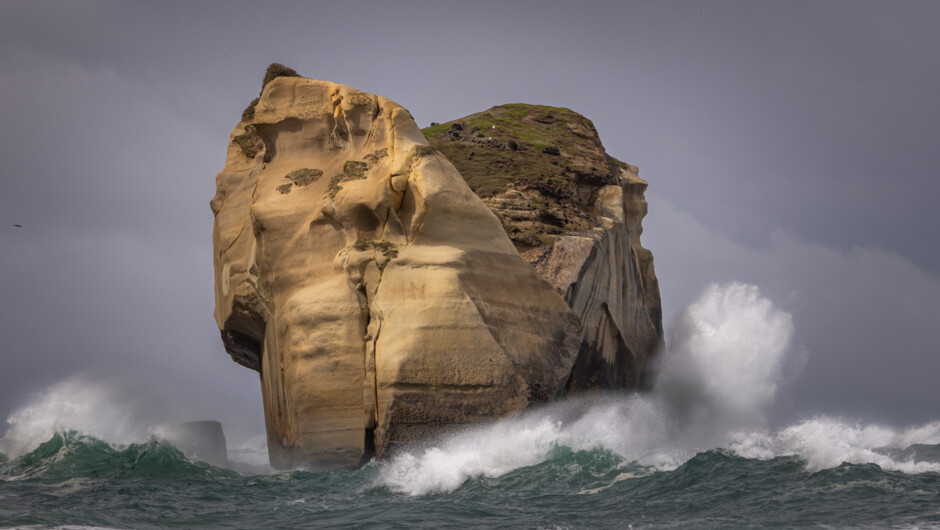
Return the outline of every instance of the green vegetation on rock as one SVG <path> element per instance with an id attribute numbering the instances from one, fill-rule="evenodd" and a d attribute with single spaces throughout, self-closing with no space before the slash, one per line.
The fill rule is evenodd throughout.
<path id="1" fill-rule="evenodd" d="M 369 165 L 365 162 L 353 160 L 345 161 L 343 172 L 332 177 L 328 186 L 330 199 L 333 199 L 342 187 L 343 183 L 357 180 L 361 180 L 366 178 L 365 172 L 369 169 Z"/>
<path id="2" fill-rule="evenodd" d="M 396 257 L 398 253 L 398 245 L 387 241 L 359 240 L 354 243 L 353 248 L 358 251 L 365 251 L 371 249 L 379 250 L 384 256 L 391 258 Z"/>
<path id="3" fill-rule="evenodd" d="M 510 237 L 520 250 L 552 244 L 557 234 L 588 229 L 594 224 L 597 193 L 602 186 L 619 183 L 620 170 L 632 167 L 607 155 L 591 121 L 568 108 L 525 104 L 505 104 L 446 123 L 435 124 L 422 130 L 431 145 L 455 165 L 473 191 L 487 203 L 500 219 Z"/>
<path id="4" fill-rule="evenodd" d="M 264 144 L 260 137 L 256 132 L 253 127 L 248 126 L 243 134 L 235 137 L 233 141 L 238 144 L 244 154 L 249 158 L 253 158 L 263 149 Z"/>
<path id="5" fill-rule="evenodd" d="M 251 121 L 254 117 L 255 111 L 255 107 L 261 98 L 255 97 L 250 103 L 243 111 L 242 116 L 242 121 Z"/>
<path id="6" fill-rule="evenodd" d="M 284 177 L 291 180 L 296 186 L 306 186 L 318 180 L 323 173 L 321 170 L 317 169 L 303 168 L 291 172 Z"/>
<path id="7" fill-rule="evenodd" d="M 455 164 L 473 190 L 482 197 L 490 196 L 503 190 L 510 185 L 540 188 L 551 198 L 560 199 L 571 195 L 570 189 L 580 179 L 615 181 L 616 167 L 620 162 L 606 156 L 591 121 L 567 108 L 522 104 L 508 104 L 495 107 L 460 119 L 426 128 L 422 131 L 434 147 Z M 558 156 L 564 153 L 575 153 L 570 157 Z"/>
<path id="8" fill-rule="evenodd" d="M 436 124 L 423 129 L 422 128 L 422 133 L 429 139 L 435 138 L 441 134 L 447 129 L 449 125 L 445 123 L 446 124 Z"/>
<path id="9" fill-rule="evenodd" d="M 299 74 L 294 70 L 284 65 L 277 63 L 271 63 L 266 70 L 263 79 L 261 93 L 267 84 L 277 77 L 299 77 Z M 253 99 L 249 105 L 243 110 L 242 117 L 242 121 L 250 121 L 254 119 L 255 112 L 255 108 L 260 98 L 260 96 Z"/>
<path id="10" fill-rule="evenodd" d="M 384 148 L 374 151 L 363 156 L 363 158 L 369 166 L 375 165 L 379 160 L 387 156 L 388 154 L 387 148 Z"/>
<path id="11" fill-rule="evenodd" d="M 286 66 L 279 63 L 271 63 L 267 68 L 264 75 L 262 86 L 262 91 L 265 86 L 276 78 L 279 77 L 299 77 L 299 74 L 294 70 Z"/>

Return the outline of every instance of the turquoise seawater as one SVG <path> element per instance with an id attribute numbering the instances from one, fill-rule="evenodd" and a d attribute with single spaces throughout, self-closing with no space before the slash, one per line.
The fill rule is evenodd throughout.
<path id="1" fill-rule="evenodd" d="M 58 382 L 9 416 L 0 447 L 0 528 L 102 527 L 107 528 L 713 528 L 940 528 L 940 420 L 901 428 L 818 414 L 772 427 L 767 415 L 802 363 L 801 347 L 791 344 L 793 327 L 790 315 L 775 308 L 753 285 L 713 286 L 686 309 L 658 365 L 655 384 L 651 392 L 574 397 L 431 440 L 354 471 L 314 472 L 297 470 L 278 472 L 263 466 L 267 449 L 252 436 L 229 440 L 230 470 L 194 460 L 161 439 L 161 422 L 146 413 L 153 399 L 111 381 L 78 376 Z M 924 403 L 923 417 L 938 417 L 933 403 Z"/>
<path id="2" fill-rule="evenodd" d="M 906 472 L 887 470 L 873 463 L 844 464 L 814 471 L 796 454 L 762 459 L 741 457 L 728 449 L 699 452 L 672 470 L 634 463 L 604 449 L 577 450 L 553 443 L 541 461 L 490 477 L 486 472 L 465 478 L 454 488 L 407 492 L 387 477 L 393 465 L 373 462 L 359 471 L 243 473 L 190 460 L 172 446 L 157 440 L 116 449 L 105 442 L 71 432 L 60 432 L 30 452 L 15 458 L 0 457 L 0 527 L 51 528 L 68 525 L 114 528 L 422 528 L 460 527 L 491 528 L 682 528 L 781 527 L 940 527 L 940 471 Z M 940 456 L 940 445 L 924 445 L 899 450 L 895 457 L 908 459 L 912 464 Z M 435 477 L 413 477 L 417 482 Z"/>

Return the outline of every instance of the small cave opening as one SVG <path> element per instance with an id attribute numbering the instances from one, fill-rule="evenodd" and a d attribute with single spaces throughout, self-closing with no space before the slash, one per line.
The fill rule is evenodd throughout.
<path id="1" fill-rule="evenodd" d="M 361 467 L 369 462 L 376 455 L 375 440 L 375 428 L 366 428 L 364 435 L 364 450 L 362 458 L 358 466 Z"/>
<path id="2" fill-rule="evenodd" d="M 352 221 L 355 228 L 362 232 L 373 232 L 379 225 L 379 220 L 375 213 L 370 208 L 365 205 L 360 204 L 355 207 L 352 212 Z"/>
<path id="3" fill-rule="evenodd" d="M 235 330 L 222 329 L 221 336 L 226 351 L 231 357 L 234 362 L 261 373 L 262 345 L 260 341 L 256 340 L 250 336 Z"/>

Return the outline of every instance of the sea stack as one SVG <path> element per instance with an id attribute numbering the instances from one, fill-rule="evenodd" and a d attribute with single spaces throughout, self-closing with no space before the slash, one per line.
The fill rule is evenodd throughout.
<path id="1" fill-rule="evenodd" d="M 574 391 L 608 387 L 640 387 L 644 363 L 660 339 L 658 293 L 649 253 L 639 248 L 639 220 L 645 212 L 641 181 L 623 165 L 611 164 L 608 181 L 583 194 L 584 209 L 594 222 L 545 240 L 539 259 L 524 259 L 497 207 L 483 202 L 447 157 L 430 144 L 407 110 L 389 100 L 338 84 L 302 78 L 283 68 L 266 77 L 263 90 L 231 134 L 225 167 L 217 177 L 217 194 L 213 199 L 216 318 L 225 348 L 235 361 L 260 373 L 271 463 L 276 467 L 349 468 L 446 429 L 503 416 Z M 525 185 L 509 176 L 505 192 L 528 193 Z"/>
<path id="2" fill-rule="evenodd" d="M 208 420 L 206 421 L 194 421 L 161 425 L 156 430 L 156 434 L 167 441 L 189 458 L 194 458 L 218 466 L 228 466 L 226 441 L 221 423 L 217 421 Z"/>
<path id="3" fill-rule="evenodd" d="M 648 211 L 644 195 L 648 183 L 638 177 L 638 168 L 620 161 L 607 154 L 592 121 L 566 108 L 521 104 L 510 104 L 423 129 L 433 146 L 452 161 L 473 190 L 496 215 L 519 252 L 566 301 L 578 316 L 582 325 L 580 353 L 567 386 L 568 393 L 600 388 L 643 388 L 649 383 L 644 376 L 647 359 L 660 347 L 663 338 L 661 302 L 651 252 L 640 245 L 641 221 Z"/>

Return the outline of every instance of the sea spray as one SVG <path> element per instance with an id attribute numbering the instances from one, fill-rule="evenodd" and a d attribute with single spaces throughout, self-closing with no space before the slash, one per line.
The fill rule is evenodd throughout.
<path id="1" fill-rule="evenodd" d="M 107 443 L 113 448 L 123 450 L 132 445 L 138 445 L 160 440 L 173 445 L 191 459 L 204 459 L 214 464 L 255 473 L 274 472 L 267 460 L 266 438 L 262 435 L 236 440 L 229 449 L 228 463 L 222 453 L 208 459 L 205 455 L 224 450 L 224 440 L 221 449 L 209 446 L 197 431 L 187 433 L 179 427 L 186 425 L 169 421 L 175 414 L 169 405 L 142 393 L 129 382 L 117 378 L 89 372 L 82 372 L 68 377 L 33 396 L 28 404 L 12 413 L 6 420 L 7 428 L 0 440 L 0 453 L 9 458 L 16 458 L 30 452 L 51 439 L 89 438 Z"/>
<path id="2" fill-rule="evenodd" d="M 796 455 L 802 460 L 809 471 L 816 471 L 836 467 L 844 463 L 861 464 L 876 464 L 883 469 L 908 473 L 940 472 L 940 453 L 933 452 L 934 458 L 927 460 L 919 460 L 904 450 L 917 445 L 935 446 L 940 443 L 939 422 L 934 422 L 921 426 L 898 430 L 885 426 L 849 422 L 844 419 L 820 415 L 771 432 L 748 430 L 733 432 L 728 447 L 742 457 L 766 460 L 785 455 Z"/>
<path id="3" fill-rule="evenodd" d="M 73 431 L 118 445 L 126 445 L 143 442 L 149 438 L 151 428 L 162 419 L 141 401 L 130 386 L 113 377 L 104 377 L 87 373 L 79 373 L 63 380 L 35 395 L 27 405 L 12 413 L 7 419 L 8 428 L 0 442 L 0 451 L 11 457 L 15 457 L 35 449 L 39 444 L 47 441 L 57 432 Z"/>
<path id="4" fill-rule="evenodd" d="M 407 451 L 380 465 L 376 484 L 413 495 L 453 491 L 473 477 L 495 477 L 548 460 L 561 447 L 577 452 L 608 451 L 618 456 L 622 466 L 633 465 L 630 476 L 677 469 L 698 455 L 719 448 L 750 459 L 767 460 L 796 455 L 809 472 L 836 467 L 843 463 L 874 464 L 886 469 L 909 473 L 940 472 L 940 458 L 915 460 L 905 449 L 917 444 L 933 447 L 940 443 L 940 421 L 899 431 L 883 426 L 853 424 L 837 418 L 820 416 L 771 431 L 767 428 L 764 413 L 774 402 L 782 381 L 804 362 L 805 352 L 791 343 L 794 330 L 791 315 L 776 308 L 755 286 L 734 283 L 724 286 L 710 285 L 698 300 L 684 310 L 670 336 L 669 350 L 662 354 L 656 369 L 656 385 L 651 393 L 574 398 L 456 434 L 429 447 Z M 930 456 L 940 452 L 923 451 Z"/>
<path id="5" fill-rule="evenodd" d="M 783 375 L 798 348 L 788 347 L 793 324 L 754 288 L 738 285 L 710 289 L 684 313 L 687 326 L 678 326 L 669 339 L 673 349 L 660 358 L 676 360 L 679 368 L 664 362 L 659 368 L 660 388 L 641 395 L 612 393 L 567 400 L 451 435 L 355 471 L 262 473 L 261 469 L 226 470 L 189 458 L 160 439 L 147 438 L 172 410 L 126 383 L 82 375 L 57 383 L 12 416 L 3 442 L 20 456 L 0 457 L 0 527 L 216 528 L 221 527 L 341 527 L 390 526 L 435 528 L 459 526 L 573 528 L 716 528 L 770 526 L 787 527 L 938 527 L 940 516 L 940 421 L 901 430 L 818 415 L 775 430 L 768 428 L 762 414 L 786 388 Z M 250 442 L 229 444 L 229 453 L 264 457 L 264 436 Z M 755 367 L 740 375 L 717 362 Z M 679 397 L 666 390 L 671 383 L 689 394 Z M 696 379 L 694 366 L 715 369 Z M 163 405 L 162 412 L 146 405 Z"/>
<path id="6" fill-rule="evenodd" d="M 669 349 L 661 355 L 654 395 L 666 408 L 663 414 L 682 424 L 687 431 L 691 429 L 722 431 L 730 427 L 760 424 L 764 421 L 764 411 L 775 399 L 785 357 L 790 351 L 790 344 L 794 329 L 791 315 L 775 308 L 769 299 L 762 297 L 757 286 L 733 283 L 725 286 L 712 285 L 681 313 L 669 337 Z"/>
<path id="7" fill-rule="evenodd" d="M 729 443 L 731 429 L 761 428 L 764 424 L 763 410 L 773 401 L 793 332 L 792 318 L 763 297 L 756 286 L 734 283 L 724 286 L 712 285 L 685 310 L 670 337 L 670 349 L 662 354 L 654 390 L 646 395 L 609 394 L 599 398 L 575 398 L 457 434 L 427 449 L 407 451 L 382 464 L 379 482 L 397 491 L 418 494 L 453 490 L 472 476 L 492 477 L 545 460 L 553 448 L 562 446 L 579 451 L 602 449 L 611 451 L 625 460 L 658 469 L 673 469 L 701 451 Z"/>
<path id="8" fill-rule="evenodd" d="M 408 495 L 451 494 L 465 485 L 487 483 L 528 474 L 581 484 L 574 493 L 601 494 L 619 484 L 672 473 L 685 473 L 715 459 L 724 463 L 726 454 L 774 466 L 778 459 L 796 458 L 808 472 L 840 467 L 845 462 L 861 465 L 876 464 L 886 470 L 913 474 L 940 471 L 940 421 L 900 430 L 819 415 L 775 430 L 768 429 L 762 411 L 772 406 L 787 366 L 800 351 L 791 344 L 793 328 L 789 315 L 776 308 L 751 285 L 710 286 L 683 314 L 670 336 L 670 351 L 662 353 L 655 390 L 642 394 L 610 393 L 566 400 L 410 448 L 389 459 L 348 475 L 359 492 L 386 491 Z M 69 442 L 62 447 L 80 448 L 98 438 L 119 452 L 135 446 L 148 447 L 167 414 L 147 405 L 148 398 L 118 380 L 81 374 L 55 384 L 10 416 L 0 451 L 4 466 L 17 466 L 21 456 L 60 438 Z M 264 464 L 264 436 L 230 444 L 229 458 Z M 302 478 L 329 483 L 347 475 L 281 473 L 275 483 Z M 268 466 L 241 467 L 248 477 L 271 471 Z"/>
<path id="9" fill-rule="evenodd" d="M 395 490 L 413 494 L 421 494 L 453 491 L 470 478 L 476 476 L 498 477 L 521 467 L 537 464 L 545 459 L 553 448 L 557 447 L 564 436 L 560 423 L 549 418 L 534 415 L 501 422 L 451 437 L 442 442 L 419 453 L 405 452 L 383 467 L 382 482 Z"/>

